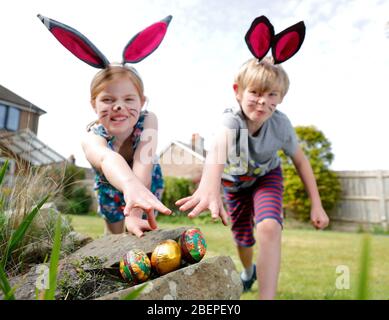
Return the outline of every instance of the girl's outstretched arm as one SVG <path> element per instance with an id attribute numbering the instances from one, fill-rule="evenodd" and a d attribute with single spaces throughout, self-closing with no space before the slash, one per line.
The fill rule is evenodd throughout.
<path id="1" fill-rule="evenodd" d="M 311 222 L 315 228 L 319 229 L 323 229 L 327 227 L 329 223 L 329 219 L 324 209 L 323 209 L 314 174 L 310 163 L 304 154 L 300 146 L 298 146 L 295 154 L 292 158 L 295 167 L 305 187 L 309 197 L 311 201 Z"/>
<path id="2" fill-rule="evenodd" d="M 157 118 L 154 113 L 149 112 L 144 122 L 144 128 L 141 135 L 139 144 L 135 151 L 132 168 L 133 172 L 146 188 L 150 189 L 152 173 L 157 146 L 158 132 L 158 123 Z M 139 237 L 142 236 L 144 231 L 156 229 L 157 225 L 154 213 L 154 210 L 146 211 L 147 217 L 147 221 L 143 220 L 142 218 L 144 210 L 137 208 L 131 210 L 128 216 L 126 217 L 125 222 L 127 230 Z M 162 213 L 167 214 L 167 212 L 163 212 Z"/>
<path id="3" fill-rule="evenodd" d="M 107 147 L 107 143 L 105 139 L 90 132 L 83 138 L 82 146 L 87 159 L 93 167 L 102 172 L 109 182 L 116 188 L 123 193 L 126 204 L 124 211 L 125 215 L 129 214 L 130 210 L 137 207 L 144 209 L 147 212 L 155 209 L 163 213 L 170 214 L 171 210 L 164 206 L 143 184 L 132 171 L 123 157 L 119 154 L 113 151 Z"/>
<path id="4" fill-rule="evenodd" d="M 227 219 L 227 215 L 222 202 L 220 192 L 221 178 L 226 160 L 227 141 L 228 129 L 224 128 L 223 127 L 217 135 L 215 140 L 206 158 L 200 183 L 198 188 L 191 196 L 181 199 L 176 202 L 176 205 L 180 207 L 180 211 L 185 211 L 190 209 L 194 209 L 188 214 L 188 217 L 193 218 L 197 216 L 202 212 L 208 209 L 211 211 L 211 215 L 214 220 L 220 218 L 225 226 L 228 224 Z"/>

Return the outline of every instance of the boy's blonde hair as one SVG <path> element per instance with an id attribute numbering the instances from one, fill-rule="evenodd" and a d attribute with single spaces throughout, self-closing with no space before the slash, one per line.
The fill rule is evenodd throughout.
<path id="1" fill-rule="evenodd" d="M 146 101 L 145 100 L 144 91 L 144 87 L 143 82 L 138 73 L 133 67 L 119 66 L 110 66 L 98 72 L 93 79 L 90 86 L 91 102 L 94 103 L 97 96 L 101 91 L 103 91 L 107 84 L 112 81 L 125 77 L 129 78 L 134 85 L 139 95 L 142 102 Z"/>
<path id="2" fill-rule="evenodd" d="M 289 79 L 287 74 L 283 68 L 279 64 L 275 65 L 271 57 L 266 57 L 259 61 L 254 57 L 243 64 L 235 78 L 235 83 L 238 87 L 238 92 L 241 93 L 248 87 L 261 93 L 267 92 L 272 90 L 276 90 L 280 91 L 282 98 L 286 95 L 289 88 Z"/>

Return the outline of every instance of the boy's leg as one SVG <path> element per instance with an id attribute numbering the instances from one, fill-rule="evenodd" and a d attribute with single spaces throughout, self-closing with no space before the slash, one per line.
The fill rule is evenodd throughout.
<path id="1" fill-rule="evenodd" d="M 257 224 L 257 238 L 259 242 L 259 252 L 257 258 L 257 275 L 259 290 L 259 299 L 264 300 L 271 300 L 275 298 L 277 289 L 278 279 L 280 269 L 281 249 L 281 226 L 275 219 L 266 219 Z"/>
<path id="2" fill-rule="evenodd" d="M 253 195 L 257 239 L 259 242 L 259 251 L 257 259 L 257 274 L 259 289 L 259 299 L 274 299 L 276 294 L 280 267 L 281 249 L 281 238 L 283 218 L 282 217 L 282 204 L 283 182 L 282 174 L 280 168 L 276 168 L 264 176 L 260 178 Z"/>
<path id="3" fill-rule="evenodd" d="M 237 245 L 238 254 L 244 268 L 245 269 L 247 269 L 251 267 L 252 266 L 253 258 L 253 247 L 244 247 Z"/>
<path id="4" fill-rule="evenodd" d="M 241 275 L 242 282 L 244 287 L 244 291 L 249 291 L 256 278 L 255 269 L 253 265 L 253 247 L 255 243 L 255 240 L 253 232 L 254 227 L 253 210 L 253 202 L 251 192 L 246 191 L 230 192 L 224 191 L 227 211 L 232 223 L 231 230 L 232 231 L 234 240 L 237 246 L 237 250 L 244 269 Z"/>
<path id="5" fill-rule="evenodd" d="M 244 191 L 232 192 L 224 191 L 227 213 L 231 220 L 231 230 L 233 234 L 234 239 L 238 247 L 239 254 L 241 252 L 239 248 L 252 248 L 255 243 L 253 232 L 254 225 L 253 212 L 253 202 L 251 194 L 245 190 Z M 246 256 L 243 252 L 243 257 L 246 261 L 245 256 Z M 247 250 L 242 249 L 242 252 Z"/>

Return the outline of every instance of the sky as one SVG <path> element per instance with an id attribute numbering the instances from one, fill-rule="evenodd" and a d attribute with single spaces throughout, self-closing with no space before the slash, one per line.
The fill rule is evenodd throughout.
<path id="1" fill-rule="evenodd" d="M 205 147 L 209 145 L 223 109 L 237 105 L 232 88 L 234 76 L 242 63 L 252 57 L 244 41 L 244 37 L 254 18 L 263 14 L 269 18 L 277 33 L 303 19 L 307 29 L 305 40 L 299 52 L 282 66 L 288 72 L 291 84 L 288 94 L 278 108 L 289 117 L 293 125 L 313 125 L 324 133 L 331 143 L 335 158 L 331 166 L 332 170 L 389 170 L 389 99 L 388 95 L 389 55 L 389 32 L 386 25 L 389 20 L 389 0 L 184 0 L 138 0 L 82 1 L 15 0 L 2 2 L 0 6 L 0 36 L 2 47 L 0 54 L 0 84 L 48 112 L 40 118 L 38 138 L 65 157 L 75 154 L 77 165 L 89 167 L 80 145 L 80 138 L 85 131 L 85 126 L 96 118 L 89 101 L 89 85 L 97 70 L 79 60 L 58 43 L 36 16 L 38 13 L 71 26 L 87 36 L 111 62 L 120 62 L 123 48 L 136 33 L 169 15 L 174 16 L 164 40 L 157 51 L 135 66 L 143 78 L 148 99 L 147 109 L 156 113 L 159 123 L 159 151 L 174 139 L 189 143 L 192 133 L 198 133 L 205 138 Z"/>

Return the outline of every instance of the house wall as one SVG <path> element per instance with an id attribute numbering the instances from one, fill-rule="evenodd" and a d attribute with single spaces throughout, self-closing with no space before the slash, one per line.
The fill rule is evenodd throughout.
<path id="1" fill-rule="evenodd" d="M 197 181 L 200 179 L 202 172 L 203 166 L 203 162 L 185 150 L 173 144 L 161 155 L 160 160 L 161 168 L 164 176 L 185 177 Z"/>
<path id="2" fill-rule="evenodd" d="M 39 116 L 38 114 L 22 110 L 21 111 L 20 115 L 19 130 L 21 130 L 27 128 L 29 129 L 36 134 L 38 130 Z"/>

